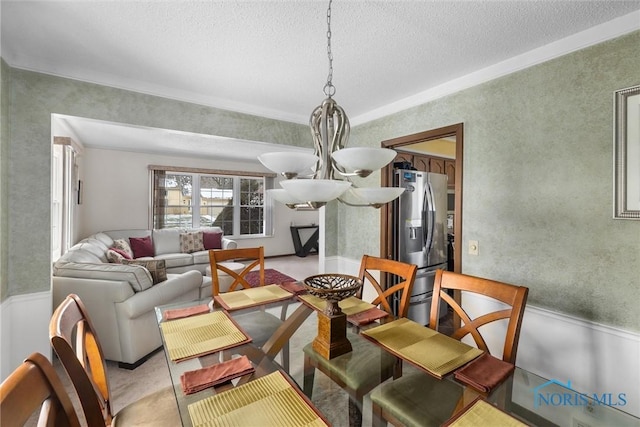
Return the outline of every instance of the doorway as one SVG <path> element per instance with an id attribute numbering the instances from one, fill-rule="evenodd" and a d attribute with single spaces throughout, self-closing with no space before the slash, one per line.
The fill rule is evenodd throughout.
<path id="1" fill-rule="evenodd" d="M 404 147 L 430 141 L 449 138 L 455 140 L 455 159 L 452 163 L 456 169 L 451 174 L 454 179 L 453 189 L 454 193 L 453 226 L 453 255 L 454 259 L 453 266 L 453 271 L 461 274 L 462 238 L 462 188 L 463 166 L 463 122 L 457 124 L 404 136 L 380 142 L 383 148 L 393 149 L 397 151 Z M 392 204 L 387 204 L 381 210 L 381 230 L 380 239 L 381 257 L 389 259 L 393 258 L 393 243 L 391 237 Z M 393 186 L 393 163 L 405 159 L 400 152 L 394 161 L 382 169 L 381 187 Z"/>

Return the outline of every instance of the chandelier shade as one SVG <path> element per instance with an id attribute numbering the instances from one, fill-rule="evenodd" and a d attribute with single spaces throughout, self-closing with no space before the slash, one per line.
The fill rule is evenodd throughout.
<path id="1" fill-rule="evenodd" d="M 347 175 L 356 175 L 361 177 L 365 177 L 371 174 L 372 172 L 380 169 L 391 162 L 396 157 L 396 151 L 389 149 L 365 147 L 354 147 L 352 148 L 346 148 L 335 151 L 331 154 L 333 159 L 343 170 L 340 174 Z"/>
<path id="2" fill-rule="evenodd" d="M 378 188 L 372 187 L 366 188 L 351 188 L 350 191 L 353 196 L 361 201 L 361 203 L 375 207 L 380 207 L 385 204 L 390 202 L 398 197 L 403 193 L 405 189 L 401 187 L 380 187 Z"/>
<path id="3" fill-rule="evenodd" d="M 273 199 L 281 203 L 286 205 L 287 207 L 294 208 L 298 205 L 305 203 L 305 201 L 298 199 L 294 197 L 288 192 L 284 189 L 267 189 L 267 195 Z"/>
<path id="4" fill-rule="evenodd" d="M 313 168 L 317 163 L 319 159 L 317 156 L 307 153 L 283 152 L 271 152 L 258 155 L 258 160 L 267 168 L 290 179 L 299 176 L 311 176 L 314 172 Z"/>
<path id="5" fill-rule="evenodd" d="M 347 181 L 330 180 L 322 179 L 295 179 L 281 182 L 281 186 L 294 198 L 308 203 L 313 207 L 320 207 L 324 205 L 329 201 L 333 200 L 339 197 L 351 187 L 351 183 Z"/>

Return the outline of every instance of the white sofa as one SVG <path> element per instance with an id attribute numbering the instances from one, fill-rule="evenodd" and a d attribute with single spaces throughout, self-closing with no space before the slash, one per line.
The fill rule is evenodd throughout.
<path id="1" fill-rule="evenodd" d="M 180 234 L 188 230 L 181 229 L 147 230 L 133 229 L 100 232 L 81 240 L 55 262 L 53 269 L 52 292 L 54 309 L 70 293 L 77 294 L 86 306 L 101 343 L 106 359 L 119 362 L 121 367 L 134 368 L 145 361 L 147 357 L 162 345 L 154 310 L 155 306 L 178 302 L 200 299 L 211 295 L 211 278 L 202 276 L 209 263 L 208 250 L 189 253 L 180 253 Z M 155 252 L 153 257 L 144 257 L 137 260 L 163 260 L 166 267 L 166 280 L 154 284 L 149 270 L 143 266 L 112 263 L 107 260 L 107 251 L 114 245 L 114 240 L 151 236 Z M 222 248 L 236 248 L 236 241 L 222 237 Z"/>

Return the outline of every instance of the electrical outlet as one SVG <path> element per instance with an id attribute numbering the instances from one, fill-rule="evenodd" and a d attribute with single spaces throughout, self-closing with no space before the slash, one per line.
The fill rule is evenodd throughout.
<path id="1" fill-rule="evenodd" d="M 573 418 L 572 421 L 572 427 L 591 427 L 591 425 L 580 420 L 576 418 Z"/>
<path id="2" fill-rule="evenodd" d="M 584 406 L 583 407 L 583 412 L 588 415 L 592 417 L 599 417 L 599 409 L 593 400 L 589 400 L 588 404 Z"/>
<path id="3" fill-rule="evenodd" d="M 478 255 L 479 248 L 477 240 L 469 240 L 468 247 L 468 253 L 471 255 Z"/>

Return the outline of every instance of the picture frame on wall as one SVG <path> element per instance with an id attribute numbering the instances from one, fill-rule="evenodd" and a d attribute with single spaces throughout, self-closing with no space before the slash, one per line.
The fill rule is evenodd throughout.
<path id="1" fill-rule="evenodd" d="M 640 85 L 619 90 L 614 93 L 614 219 L 629 219 L 640 220 Z"/>

